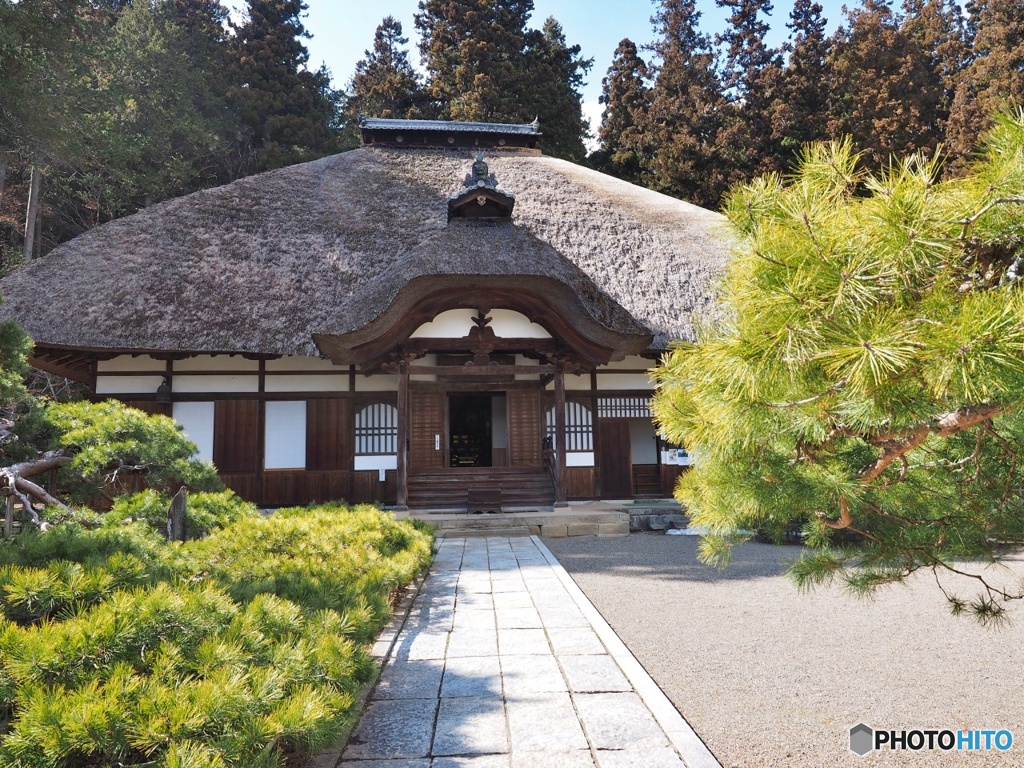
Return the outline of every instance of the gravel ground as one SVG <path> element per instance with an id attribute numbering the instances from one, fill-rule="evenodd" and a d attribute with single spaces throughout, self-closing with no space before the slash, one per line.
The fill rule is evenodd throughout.
<path id="1" fill-rule="evenodd" d="M 722 572 L 696 562 L 696 537 L 634 534 L 627 537 L 544 539 L 550 549 L 726 768 L 795 768 L 893 766 L 1024 766 L 1024 607 L 1014 607 L 1011 626 L 994 630 L 981 627 L 971 618 L 953 618 L 930 576 L 884 591 L 872 600 L 853 598 L 835 587 L 801 595 L 781 574 L 787 561 L 797 556 L 800 549 L 749 543 L 736 548 L 732 564 Z M 848 728 L 862 721 L 877 728 L 1010 729 L 1015 745 L 1007 752 L 874 752 L 862 758 L 848 752 Z M 1024 576 L 1024 556 L 1011 562 L 1009 577 Z"/>

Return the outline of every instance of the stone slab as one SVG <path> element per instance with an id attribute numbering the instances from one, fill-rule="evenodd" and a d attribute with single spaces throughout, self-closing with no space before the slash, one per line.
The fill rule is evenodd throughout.
<path id="1" fill-rule="evenodd" d="M 512 768 L 595 768 L 595 763 L 589 750 L 583 751 L 539 753 L 533 752 L 512 753 Z"/>
<path id="2" fill-rule="evenodd" d="M 494 655 L 474 657 L 451 657 L 446 662 L 440 692 L 441 697 L 492 696 L 502 696 L 502 676 L 498 657 Z"/>
<path id="3" fill-rule="evenodd" d="M 486 755 L 467 757 L 440 757 L 434 759 L 431 768 L 509 768 L 510 755 L 504 755 Z"/>
<path id="4" fill-rule="evenodd" d="M 395 658 L 403 660 L 413 660 L 444 659 L 449 635 L 447 631 L 435 631 L 420 628 L 409 632 L 403 631 L 397 639 L 394 651 Z"/>
<path id="5" fill-rule="evenodd" d="M 567 524 L 550 523 L 540 525 L 540 534 L 542 537 L 561 538 L 568 536 Z"/>
<path id="6" fill-rule="evenodd" d="M 527 608 L 513 608 L 496 610 L 497 623 L 498 629 L 527 629 L 531 628 L 538 629 L 544 627 L 537 609 L 531 606 Z"/>
<path id="7" fill-rule="evenodd" d="M 393 659 L 386 664 L 374 693 L 374 699 L 437 699 L 444 667 L 442 660 L 405 660 Z"/>
<path id="8" fill-rule="evenodd" d="M 514 697 L 510 696 L 507 701 L 509 728 L 513 755 L 523 752 L 553 752 L 587 750 L 588 744 L 568 693 L 556 692 Z"/>
<path id="9" fill-rule="evenodd" d="M 464 629 L 451 632 L 446 658 L 473 656 L 497 655 L 498 651 L 497 644 L 497 631 L 493 629 Z"/>
<path id="10" fill-rule="evenodd" d="M 613 750 L 658 748 L 668 746 L 668 741 L 664 732 L 658 725 L 651 713 L 635 693 L 574 694 L 574 700 L 592 746 L 597 749 Z"/>
<path id="11" fill-rule="evenodd" d="M 358 759 L 411 758 L 426 757 L 430 751 L 438 700 L 410 699 L 406 700 L 384 700 L 371 702 L 364 712 L 343 756 L 345 760 Z"/>
<path id="12" fill-rule="evenodd" d="M 603 536 L 624 536 L 630 534 L 630 524 L 627 522 L 618 522 L 614 523 L 598 523 L 598 535 Z"/>
<path id="13" fill-rule="evenodd" d="M 498 636 L 499 654 L 504 655 L 551 655 L 552 651 L 548 643 L 547 637 L 543 629 L 524 628 L 526 629 L 498 629 Z"/>
<path id="14" fill-rule="evenodd" d="M 565 682 L 553 656 L 528 655 L 524 656 L 504 656 L 500 658 L 504 689 L 507 697 L 511 698 L 540 693 L 567 691 Z"/>
<path id="15" fill-rule="evenodd" d="M 598 655 L 608 653 L 595 632 L 589 627 L 549 627 L 546 632 L 555 655 Z"/>
<path id="16" fill-rule="evenodd" d="M 596 751 L 599 768 L 687 768 L 674 749 L 667 747 L 660 748 L 613 751 Z"/>
<path id="17" fill-rule="evenodd" d="M 467 608 L 473 610 L 493 610 L 494 606 L 493 596 L 489 593 L 475 592 L 465 592 L 460 594 L 455 605 L 459 610 Z"/>
<path id="18" fill-rule="evenodd" d="M 596 522 L 578 522 L 567 524 L 567 535 L 571 537 L 578 536 L 583 536 L 598 535 L 600 531 L 600 523 Z"/>
<path id="19" fill-rule="evenodd" d="M 565 655 L 558 658 L 571 691 L 578 693 L 617 692 L 625 692 L 633 690 L 631 685 L 610 655 Z"/>
<path id="20" fill-rule="evenodd" d="M 492 595 L 492 599 L 495 609 L 499 610 L 529 608 L 533 608 L 533 603 L 532 598 L 529 592 L 524 592 L 517 591 L 513 592 L 497 592 Z"/>
<path id="21" fill-rule="evenodd" d="M 441 698 L 432 750 L 434 756 L 446 756 L 507 753 L 509 748 L 505 725 L 505 713 L 502 699 L 497 696 L 481 697 Z"/>

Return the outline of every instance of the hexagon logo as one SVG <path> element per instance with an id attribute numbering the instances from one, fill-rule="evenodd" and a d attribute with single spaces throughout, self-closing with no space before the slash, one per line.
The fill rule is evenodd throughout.
<path id="1" fill-rule="evenodd" d="M 850 729 L 850 742 L 849 747 L 851 751 L 860 756 L 864 756 L 873 750 L 873 729 L 865 723 L 859 723 Z"/>

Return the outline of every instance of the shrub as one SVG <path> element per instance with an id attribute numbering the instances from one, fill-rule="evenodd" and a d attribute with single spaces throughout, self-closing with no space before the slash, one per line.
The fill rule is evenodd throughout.
<path id="1" fill-rule="evenodd" d="M 243 518 L 259 516 L 257 506 L 243 500 L 229 490 L 217 492 L 197 492 L 188 495 L 185 522 L 186 535 L 190 538 L 198 538 L 208 535 L 212 530 L 220 528 Z M 108 525 L 132 520 L 143 520 L 162 533 L 166 533 L 166 520 L 171 497 L 149 489 L 143 492 L 118 497 L 106 517 Z"/>
<path id="2" fill-rule="evenodd" d="M 369 680 L 374 666 L 364 647 L 388 617 L 388 594 L 424 568 L 430 557 L 430 536 L 371 508 L 324 507 L 306 510 L 292 509 L 266 519 L 248 512 L 202 539 L 168 545 L 148 523 L 110 523 L 95 531 L 70 523 L 0 544 L 0 595 L 6 616 L 0 618 L 0 734 L 0 765 L 27 768 L 113 765 L 242 768 L 281 766 L 289 753 L 311 753 L 338 738 L 353 710 L 357 690 Z M 237 509 L 232 498 L 219 494 L 207 510 L 221 502 Z M 209 512 L 220 521 L 227 512 Z"/>

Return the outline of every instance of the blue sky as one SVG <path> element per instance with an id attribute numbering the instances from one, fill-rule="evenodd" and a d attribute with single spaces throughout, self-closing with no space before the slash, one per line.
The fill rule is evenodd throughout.
<path id="1" fill-rule="evenodd" d="M 553 16 L 563 25 L 568 43 L 582 46 L 582 56 L 595 59 L 583 94 L 586 112 L 592 116 L 600 114 L 597 102 L 601 87 L 601 80 L 611 62 L 615 48 L 622 38 L 629 37 L 640 45 L 653 41 L 653 31 L 649 20 L 655 8 L 651 0 L 536 0 L 531 25 L 539 27 L 548 16 Z M 324 62 L 331 71 L 336 86 L 343 87 L 349 82 L 357 62 L 371 45 L 375 28 L 385 16 L 392 15 L 402 23 L 405 33 L 410 39 L 411 58 L 418 67 L 419 60 L 413 19 L 419 0 L 306 0 L 310 8 L 304 25 L 314 37 L 306 43 L 311 55 L 310 63 L 314 68 Z M 702 31 L 712 34 L 724 30 L 726 13 L 711 0 L 698 0 Z M 773 28 L 768 41 L 775 46 L 785 39 L 788 31 L 785 27 L 792 5 L 792 0 L 776 0 L 773 14 L 769 21 Z M 823 6 L 831 30 L 838 26 L 842 18 L 842 0 L 818 0 Z"/>

